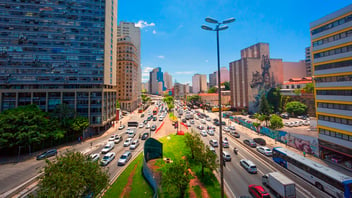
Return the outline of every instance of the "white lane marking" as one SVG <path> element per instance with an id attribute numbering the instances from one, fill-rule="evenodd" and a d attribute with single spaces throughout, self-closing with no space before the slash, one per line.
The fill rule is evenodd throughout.
<path id="1" fill-rule="evenodd" d="M 232 197 L 236 198 L 236 196 L 233 192 L 232 189 L 231 189 L 225 179 L 224 181 L 225 185 L 230 192 L 232 196 Z"/>

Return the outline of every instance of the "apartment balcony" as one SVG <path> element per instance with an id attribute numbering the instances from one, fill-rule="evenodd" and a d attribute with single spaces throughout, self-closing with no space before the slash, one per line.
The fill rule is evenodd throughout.
<path id="1" fill-rule="evenodd" d="M 318 124 L 319 126 L 323 126 L 331 128 L 338 129 L 345 131 L 351 132 L 351 136 L 352 134 L 351 125 L 348 125 L 332 122 L 320 120 L 318 120 Z"/>
<path id="2" fill-rule="evenodd" d="M 339 82 L 317 82 L 315 83 L 316 87 L 317 88 L 332 87 L 352 87 L 352 81 L 343 81 Z"/>
<path id="3" fill-rule="evenodd" d="M 345 96 L 329 95 L 316 95 L 316 100 L 326 100 L 335 101 L 348 102 L 352 101 L 352 96 Z"/>
<path id="4" fill-rule="evenodd" d="M 315 76 L 329 74 L 336 74 L 341 73 L 348 72 L 352 71 L 352 66 L 348 66 L 346 67 L 337 68 L 329 69 L 319 70 L 315 70 L 314 73 Z M 318 65 L 317 67 L 319 67 Z"/>
<path id="5" fill-rule="evenodd" d="M 352 51 L 344 53 L 342 53 L 328 56 L 317 58 L 314 59 L 314 63 L 318 63 L 332 60 L 338 59 L 347 58 L 352 56 Z"/>
<path id="6" fill-rule="evenodd" d="M 352 118 L 352 111 L 345 110 L 335 109 L 324 108 L 318 107 L 317 109 L 317 113 L 324 113 L 333 114 L 347 116 L 351 116 Z"/>

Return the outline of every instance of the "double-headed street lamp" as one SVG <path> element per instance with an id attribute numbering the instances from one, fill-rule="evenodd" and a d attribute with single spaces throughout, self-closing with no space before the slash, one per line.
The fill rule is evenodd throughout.
<path id="1" fill-rule="evenodd" d="M 230 18 L 221 22 L 219 22 L 212 18 L 208 17 L 204 19 L 206 22 L 216 24 L 216 27 L 214 28 L 204 25 L 201 26 L 202 29 L 212 31 L 216 31 L 217 37 L 217 53 L 218 73 L 218 86 L 219 114 L 219 136 L 220 152 L 219 157 L 220 155 L 220 177 L 221 193 L 221 197 L 223 198 L 224 196 L 224 187 L 223 168 L 224 162 L 222 153 L 223 149 L 222 130 L 222 118 L 221 111 L 222 113 L 221 100 L 221 81 L 220 76 L 221 78 L 220 71 L 220 64 L 219 43 L 219 31 L 225 30 L 229 27 L 226 25 L 222 25 L 231 23 L 235 21 L 235 18 Z"/>

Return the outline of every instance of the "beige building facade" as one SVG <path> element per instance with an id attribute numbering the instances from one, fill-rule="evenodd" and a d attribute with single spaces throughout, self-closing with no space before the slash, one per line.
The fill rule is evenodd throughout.
<path id="1" fill-rule="evenodd" d="M 120 109 L 128 111 L 133 111 L 138 108 L 138 104 L 139 96 L 141 91 L 140 89 L 141 79 L 139 78 L 140 74 L 138 51 L 132 42 L 129 36 L 128 36 L 118 38 L 117 51 L 117 72 L 116 76 L 117 86 L 117 99 L 120 103 Z"/>
<path id="2" fill-rule="evenodd" d="M 306 69 L 306 65 L 305 61 L 301 60 L 303 61 L 295 62 L 283 62 L 283 79 L 284 81 L 288 81 L 289 79 L 296 78 L 301 78 L 306 77 L 307 73 Z"/>
<path id="3" fill-rule="evenodd" d="M 204 74 L 196 74 L 192 77 L 192 81 L 193 93 L 203 93 L 207 91 L 208 90 L 207 83 L 207 76 Z"/>

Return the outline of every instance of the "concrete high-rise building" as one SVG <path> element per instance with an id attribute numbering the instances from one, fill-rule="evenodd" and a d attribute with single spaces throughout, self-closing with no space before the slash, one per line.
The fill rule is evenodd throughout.
<path id="1" fill-rule="evenodd" d="M 207 76 L 204 74 L 196 74 L 192 77 L 192 81 L 193 93 L 203 93 L 207 91 L 208 90 L 207 85 Z"/>
<path id="2" fill-rule="evenodd" d="M 148 94 L 149 92 L 149 81 L 146 82 L 141 84 L 141 88 L 143 92 L 144 89 Z"/>
<path id="3" fill-rule="evenodd" d="M 80 115 L 88 118 L 90 123 L 89 132 L 99 132 L 109 128 L 116 115 L 116 59 L 117 29 L 117 14 L 118 0 L 108 0 L 102 1 L 90 0 L 80 1 L 62 0 L 55 3 L 32 1 L 10 1 L 0 4 L 1 9 L 0 32 L 0 111 L 2 111 L 22 105 L 35 104 L 45 111 L 50 112 L 54 110 L 58 104 L 66 103 Z"/>
<path id="4" fill-rule="evenodd" d="M 163 76 L 164 74 L 164 81 L 166 89 L 171 89 L 172 87 L 172 77 L 168 72 L 164 72 Z"/>
<path id="5" fill-rule="evenodd" d="M 209 74 L 209 88 L 211 88 L 217 85 L 217 72 L 212 72 L 214 73 Z"/>
<path id="6" fill-rule="evenodd" d="M 307 77 L 311 77 L 312 75 L 312 64 L 311 51 L 311 47 L 306 47 L 305 50 L 305 59 L 306 71 L 306 75 Z"/>
<path id="7" fill-rule="evenodd" d="M 139 68 L 139 59 L 137 49 L 131 41 L 130 36 L 125 36 L 118 38 L 117 49 L 118 49 L 117 54 L 117 76 L 116 80 L 117 84 L 117 99 L 120 103 L 120 107 L 122 110 L 133 111 L 138 108 L 139 100 L 138 101 L 141 91 L 140 87 L 141 81 L 139 73 L 140 72 Z"/>
<path id="8" fill-rule="evenodd" d="M 162 92 L 166 90 L 164 83 L 163 76 L 163 72 L 162 72 L 160 67 L 156 67 L 158 68 L 154 68 L 150 73 L 149 88 L 149 93 L 157 95 L 159 95 L 163 94 Z M 158 83 L 161 82 L 161 85 Z"/>
<path id="9" fill-rule="evenodd" d="M 247 108 L 249 112 L 257 112 L 259 105 L 261 95 L 264 94 L 277 85 L 283 83 L 283 66 L 282 59 L 271 59 L 269 52 L 269 43 L 258 43 L 242 50 L 241 51 L 241 59 L 230 63 L 230 79 L 231 101 L 231 105 L 235 108 L 239 110 L 247 110 Z"/>
<path id="10" fill-rule="evenodd" d="M 292 78 L 301 78 L 306 77 L 306 65 L 304 60 L 297 62 L 283 62 L 283 80 L 286 81 L 287 81 Z"/>
<path id="11" fill-rule="evenodd" d="M 315 21 L 310 23 L 311 42 L 312 50 L 312 58 L 315 88 L 316 115 L 318 120 L 317 127 L 319 134 L 319 143 L 320 157 L 324 159 L 341 159 L 341 165 L 351 168 L 352 156 L 352 64 L 352 4 L 339 10 L 325 16 Z"/>
<path id="12" fill-rule="evenodd" d="M 142 74 L 140 61 L 141 57 L 141 32 L 139 27 L 135 27 L 135 23 L 131 22 L 125 22 L 121 21 L 117 27 L 117 35 L 118 37 L 122 37 L 129 36 L 132 43 L 135 47 L 137 51 L 136 53 L 137 59 L 138 68 L 137 73 L 137 78 L 138 80 L 136 85 L 136 89 L 139 90 L 138 96 L 138 103 L 141 103 L 141 90 L 142 90 L 141 86 L 141 82 Z"/>

